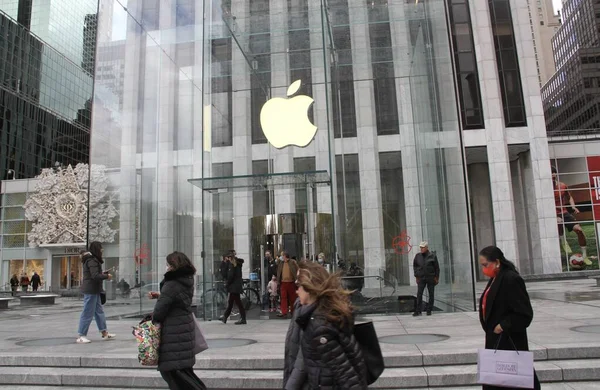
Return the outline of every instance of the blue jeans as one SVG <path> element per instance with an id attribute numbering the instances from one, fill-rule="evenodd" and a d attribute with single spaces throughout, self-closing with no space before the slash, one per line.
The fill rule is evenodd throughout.
<path id="1" fill-rule="evenodd" d="M 107 330 L 105 314 L 101 302 L 100 294 L 84 294 L 83 305 L 83 310 L 80 317 L 78 332 L 79 336 L 87 336 L 87 335 L 92 319 L 95 318 L 96 323 L 100 332 L 103 332 Z"/>

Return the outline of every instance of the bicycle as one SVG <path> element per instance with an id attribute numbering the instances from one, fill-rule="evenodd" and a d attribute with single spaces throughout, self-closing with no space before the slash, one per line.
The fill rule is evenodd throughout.
<path id="1" fill-rule="evenodd" d="M 251 306 L 256 305 L 261 306 L 261 300 L 259 291 L 254 287 L 255 281 L 251 281 L 250 279 L 243 279 L 243 287 L 241 297 L 243 305 L 246 310 L 250 310 Z"/>

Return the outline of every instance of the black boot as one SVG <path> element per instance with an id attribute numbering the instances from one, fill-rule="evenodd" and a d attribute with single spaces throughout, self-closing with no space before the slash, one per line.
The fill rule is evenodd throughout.
<path id="1" fill-rule="evenodd" d="M 414 317 L 420 316 L 422 314 L 420 312 L 416 312 L 416 310 L 413 314 Z"/>
<path id="2" fill-rule="evenodd" d="M 226 318 L 223 314 L 220 318 L 219 316 L 219 320 L 225 324 L 227 323 L 227 316 Z"/>
<path id="3" fill-rule="evenodd" d="M 245 318 L 241 318 L 239 321 L 235 322 L 235 325 L 242 325 L 247 324 L 246 320 Z"/>

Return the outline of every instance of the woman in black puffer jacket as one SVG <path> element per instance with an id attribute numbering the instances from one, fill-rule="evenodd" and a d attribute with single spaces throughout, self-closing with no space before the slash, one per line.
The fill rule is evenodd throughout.
<path id="1" fill-rule="evenodd" d="M 160 293 L 150 292 L 150 298 L 158 299 L 153 312 L 153 322 L 161 323 L 161 338 L 159 350 L 159 358 L 158 369 L 171 390 L 206 389 L 202 381 L 195 375 L 193 368 L 195 361 L 194 349 L 195 345 L 195 321 L 191 307 L 194 290 L 194 276 L 197 271 L 187 256 L 180 252 L 175 252 L 167 256 L 167 271 L 164 276 L 164 280 L 160 284 Z"/>
<path id="2" fill-rule="evenodd" d="M 310 389 L 344 390 L 358 390 L 367 389 L 367 368 L 360 347 L 353 334 L 354 322 L 348 292 L 341 288 L 339 275 L 330 275 L 320 264 L 309 262 L 304 262 L 299 265 L 297 282 L 299 299 L 301 304 L 295 319 L 301 330 L 299 355 L 303 362 L 303 367 L 294 360 L 286 358 L 285 365 L 286 389 L 300 389 L 307 384 Z M 286 340 L 286 351 L 293 351 L 293 340 Z M 305 372 L 305 376 L 300 375 L 299 369 Z M 288 367 L 293 360 L 295 367 Z"/>

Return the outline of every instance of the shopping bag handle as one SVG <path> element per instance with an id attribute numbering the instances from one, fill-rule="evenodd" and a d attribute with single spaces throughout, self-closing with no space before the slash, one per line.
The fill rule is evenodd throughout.
<path id="1" fill-rule="evenodd" d="M 495 354 L 498 349 L 499 345 L 503 335 L 505 334 L 503 333 L 501 333 L 496 344 L 494 352 Z M 519 352 L 515 344 L 510 335 L 508 335 L 508 337 L 510 341 L 513 346 L 518 355 L 519 353 Z"/>

